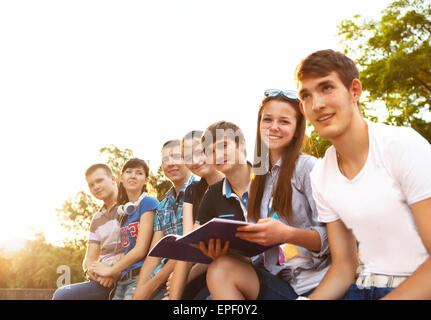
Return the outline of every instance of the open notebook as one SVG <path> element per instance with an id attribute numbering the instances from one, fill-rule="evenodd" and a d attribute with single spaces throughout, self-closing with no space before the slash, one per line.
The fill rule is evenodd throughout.
<path id="1" fill-rule="evenodd" d="M 220 238 L 222 241 L 222 248 L 226 240 L 230 242 L 229 249 L 230 252 L 242 255 L 247 257 L 251 257 L 261 253 L 277 245 L 268 246 L 264 246 L 256 243 L 243 240 L 235 236 L 238 227 L 251 224 L 253 223 L 234 220 L 218 218 L 214 218 L 205 224 L 183 236 L 173 235 L 168 235 L 162 238 L 149 252 L 149 256 L 161 257 L 171 259 L 208 264 L 212 262 L 212 259 L 203 254 L 199 249 L 190 246 L 189 244 L 198 244 L 202 241 L 208 243 L 209 239 L 213 238 L 215 239 Z"/>

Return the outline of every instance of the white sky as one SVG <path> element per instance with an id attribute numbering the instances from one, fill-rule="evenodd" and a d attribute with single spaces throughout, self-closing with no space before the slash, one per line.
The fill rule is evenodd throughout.
<path id="1" fill-rule="evenodd" d="M 247 140 L 248 154 L 253 154 L 257 109 L 266 88 L 295 88 L 293 77 L 294 69 L 301 59 L 315 50 L 330 48 L 341 51 L 337 28 L 341 21 L 356 14 L 377 18 L 390 0 L 348 1 L 344 0 L 260 1 L 217 0 L 95 1 L 33 1 L 0 1 L 0 129 L 2 182 L 0 186 L 1 213 L 0 240 L 16 237 L 32 238 L 31 228 L 44 231 L 51 242 L 60 239 L 62 231 L 55 212 L 66 199 L 87 188 L 84 177 L 85 168 L 94 163 L 106 161 L 97 153 L 100 148 L 113 144 L 120 148 L 131 148 L 137 156 L 150 161 L 151 169 L 155 171 L 160 164 L 159 153 L 162 143 L 168 139 L 179 138 L 192 129 L 203 129 L 215 121 L 226 120 L 237 123 L 243 130 Z"/>

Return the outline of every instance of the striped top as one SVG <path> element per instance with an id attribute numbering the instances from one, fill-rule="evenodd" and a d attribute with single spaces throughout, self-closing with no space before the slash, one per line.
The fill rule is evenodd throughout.
<path id="1" fill-rule="evenodd" d="M 97 243 L 100 247 L 100 261 L 105 262 L 119 257 L 123 252 L 120 236 L 120 225 L 118 219 L 117 206 L 113 206 L 109 212 L 107 211 L 104 205 L 95 215 L 91 221 L 89 234 L 88 243 Z"/>

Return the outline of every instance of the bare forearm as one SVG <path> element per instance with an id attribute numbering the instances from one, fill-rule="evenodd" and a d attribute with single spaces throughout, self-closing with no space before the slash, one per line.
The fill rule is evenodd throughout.
<path id="1" fill-rule="evenodd" d="M 169 296 L 170 300 L 177 300 L 181 299 L 187 280 L 188 275 L 193 265 L 192 263 L 188 262 L 181 261 L 177 261 L 174 269 L 172 279 L 170 283 L 170 287 Z"/>
<path id="2" fill-rule="evenodd" d="M 85 258 L 87 259 L 84 259 L 83 264 L 83 269 L 84 271 L 89 269 L 90 266 L 94 263 L 98 262 L 98 260 L 89 258 Z"/>
<path id="3" fill-rule="evenodd" d="M 160 271 L 155 275 L 151 278 L 146 280 L 144 278 L 138 280 L 138 283 L 134 293 L 134 299 L 141 299 L 146 300 L 151 298 L 156 290 L 166 283 L 168 277 L 173 270 L 174 266 L 174 261 L 168 261 Z M 140 283 L 139 280 L 143 280 Z M 141 273 L 139 277 L 141 278 Z"/>
<path id="4" fill-rule="evenodd" d="M 323 300 L 334 300 L 343 298 L 347 292 L 350 285 L 355 282 L 356 268 L 352 266 L 347 265 L 341 266 L 332 265 L 325 276 L 322 280 L 318 286 L 309 297 L 310 299 Z"/>
<path id="5" fill-rule="evenodd" d="M 310 296 L 311 299 L 340 299 L 344 297 L 350 285 L 354 283 L 358 266 L 357 252 L 356 247 L 356 242 L 351 230 L 348 229 L 340 219 L 327 224 L 328 237 L 329 245 L 331 249 L 332 264 L 327 273 L 318 286 Z"/>
<path id="6" fill-rule="evenodd" d="M 151 281 L 158 287 L 163 284 L 165 284 L 169 276 L 172 272 L 174 269 L 176 260 L 169 260 L 155 276 L 151 279 L 149 280 Z"/>
<path id="7" fill-rule="evenodd" d="M 286 239 L 285 243 L 289 243 L 303 247 L 311 251 L 318 252 L 321 250 L 321 241 L 319 233 L 317 231 L 309 229 L 304 229 L 294 228 L 289 230 L 290 232 L 286 233 Z"/>
<path id="8" fill-rule="evenodd" d="M 139 274 L 137 286 L 141 286 L 149 280 L 151 275 L 161 262 L 161 259 L 155 257 L 147 256 Z"/>
<path id="9" fill-rule="evenodd" d="M 192 269 L 190 271 L 187 279 L 187 283 L 191 282 L 193 280 L 199 276 L 207 271 L 209 265 L 205 264 L 198 263 L 198 264 L 193 265 Z"/>
<path id="10" fill-rule="evenodd" d="M 383 298 L 383 300 L 420 300 L 424 299 L 428 300 L 431 299 L 431 258 L 428 258 L 414 273 L 390 293 Z"/>
<path id="11" fill-rule="evenodd" d="M 125 270 L 131 265 L 141 260 L 145 257 L 145 252 L 144 252 L 140 249 L 136 247 L 133 248 L 133 249 L 128 252 L 125 256 L 115 264 L 113 265 L 112 270 L 112 275 L 114 275 L 120 273 L 124 270 Z"/>

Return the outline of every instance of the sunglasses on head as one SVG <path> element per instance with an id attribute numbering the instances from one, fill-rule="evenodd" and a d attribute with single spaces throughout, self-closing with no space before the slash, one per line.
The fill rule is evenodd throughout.
<path id="1" fill-rule="evenodd" d="M 268 97 L 274 97 L 280 94 L 282 94 L 286 97 L 293 100 L 299 100 L 299 97 L 296 91 L 292 90 L 287 90 L 271 89 L 267 89 L 266 91 L 265 89 L 264 95 Z"/>

